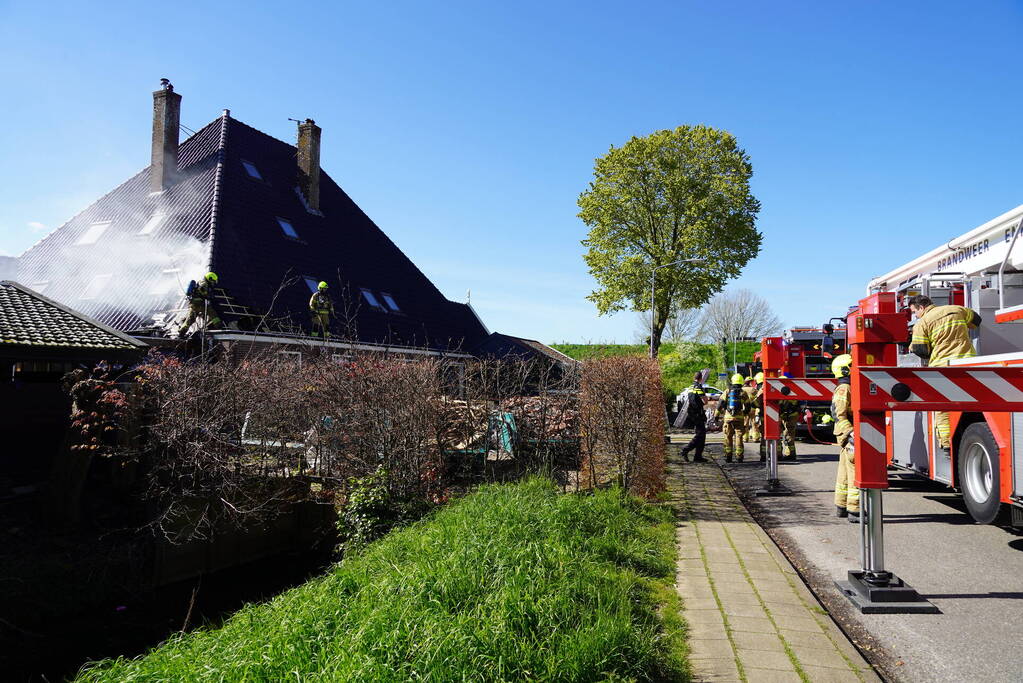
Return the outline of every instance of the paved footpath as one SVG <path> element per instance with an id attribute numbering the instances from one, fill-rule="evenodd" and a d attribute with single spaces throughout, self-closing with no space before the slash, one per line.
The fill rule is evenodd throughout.
<path id="1" fill-rule="evenodd" d="M 695 681 L 747 681 L 751 683 L 782 681 L 839 682 L 880 680 L 804 585 L 795 570 L 746 510 L 714 459 L 720 456 L 720 446 L 708 444 L 705 456 L 713 460 L 705 464 L 682 463 L 676 446 L 669 447 L 669 491 L 679 511 L 678 542 L 680 548 L 677 582 L 689 627 L 691 659 Z"/>

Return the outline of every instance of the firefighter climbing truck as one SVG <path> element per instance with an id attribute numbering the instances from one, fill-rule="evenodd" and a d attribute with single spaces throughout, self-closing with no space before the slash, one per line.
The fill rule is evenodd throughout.
<path id="1" fill-rule="evenodd" d="M 934 392 L 935 400 L 967 401 L 985 396 L 1013 402 L 1023 400 L 1023 392 L 985 368 L 1023 365 L 1023 246 L 1017 243 L 1023 217 L 1022 205 L 869 282 L 867 293 L 894 292 L 899 309 L 906 309 L 909 297 L 920 294 L 928 296 L 936 305 L 955 304 L 973 309 L 983 318 L 980 327 L 971 334 L 978 356 L 951 361 L 950 367 L 977 368 L 964 373 L 965 381 L 956 383 L 938 377 L 924 390 Z M 978 523 L 994 523 L 1008 507 L 1013 525 L 1023 526 L 1023 412 L 950 412 L 951 450 L 940 449 L 934 432 L 934 412 L 889 412 L 885 420 L 889 466 L 943 483 L 960 490 L 969 513 Z M 922 361 L 908 351 L 909 330 L 904 344 L 899 344 L 898 366 L 919 367 Z"/>

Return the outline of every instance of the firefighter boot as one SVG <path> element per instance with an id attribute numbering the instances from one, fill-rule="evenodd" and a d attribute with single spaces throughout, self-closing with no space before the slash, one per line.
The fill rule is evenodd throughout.
<path id="1" fill-rule="evenodd" d="M 848 512 L 847 508 L 840 506 L 836 506 L 836 516 L 840 518 L 844 518 L 848 516 Z"/>

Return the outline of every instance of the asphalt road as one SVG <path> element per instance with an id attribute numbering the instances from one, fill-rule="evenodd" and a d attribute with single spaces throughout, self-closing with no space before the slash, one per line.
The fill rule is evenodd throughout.
<path id="1" fill-rule="evenodd" d="M 780 465 L 779 477 L 795 494 L 787 497 L 755 499 L 746 495 L 764 482 L 764 468 L 758 463 L 725 465 L 726 471 L 764 526 L 784 550 L 836 620 L 887 678 L 902 681 L 1023 681 L 1023 536 L 1008 527 L 977 525 L 969 517 L 958 495 L 941 485 L 917 479 L 893 482 L 883 499 L 886 568 L 901 577 L 941 609 L 938 615 L 861 615 L 831 583 L 860 566 L 859 525 L 834 517 L 833 490 L 837 464 L 837 447 L 799 443 L 800 462 Z M 755 444 L 747 444 L 747 454 L 756 452 Z"/>

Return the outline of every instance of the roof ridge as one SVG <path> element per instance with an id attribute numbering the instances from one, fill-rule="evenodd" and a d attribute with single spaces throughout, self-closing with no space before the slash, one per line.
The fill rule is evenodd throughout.
<path id="1" fill-rule="evenodd" d="M 134 181 L 140 176 L 151 168 L 151 162 L 131 176 L 125 181 L 119 184 L 73 215 L 22 252 L 17 258 L 19 259 L 51 237 L 55 235 L 63 228 L 90 210 L 95 206 Z M 202 127 L 180 143 L 179 148 L 196 138 L 212 125 L 216 123 L 221 119 L 217 119 Z M 199 162 L 193 162 L 188 168 L 197 164 Z"/>
<path id="2" fill-rule="evenodd" d="M 221 129 L 217 152 L 217 162 L 212 191 L 210 219 L 210 228 L 208 244 L 208 257 L 207 262 L 208 270 L 215 271 L 213 261 L 215 250 L 215 244 L 220 205 L 226 155 L 228 125 L 231 120 L 229 109 L 224 109 L 220 118 L 221 122 Z"/>

